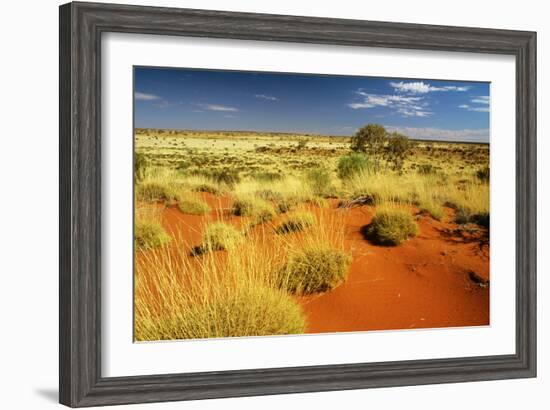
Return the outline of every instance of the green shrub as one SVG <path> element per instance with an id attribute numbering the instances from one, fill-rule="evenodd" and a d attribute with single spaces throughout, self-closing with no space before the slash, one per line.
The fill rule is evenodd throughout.
<path id="1" fill-rule="evenodd" d="M 284 234 L 298 231 L 302 231 L 309 228 L 315 224 L 315 218 L 312 213 L 306 212 L 301 212 L 293 215 L 288 218 L 278 226 L 276 227 L 275 231 L 280 234 Z"/>
<path id="2" fill-rule="evenodd" d="M 260 222 L 266 222 L 271 220 L 276 214 L 275 209 L 271 203 L 262 199 L 257 197 L 250 196 L 248 197 L 241 197 L 236 199 L 233 204 L 233 211 L 234 215 L 248 217 L 254 217 L 255 221 Z"/>
<path id="3" fill-rule="evenodd" d="M 300 202 L 298 198 L 292 195 L 284 195 L 283 193 L 269 189 L 255 191 L 255 195 L 265 201 L 273 202 L 275 206 L 277 213 L 285 213 L 295 208 L 298 203 Z"/>
<path id="4" fill-rule="evenodd" d="M 280 286 L 290 292 L 298 294 L 309 294 L 327 291 L 336 287 L 346 280 L 349 267 L 351 260 L 350 256 L 339 250 L 321 247 L 307 247 L 291 253 L 286 264 L 279 273 L 278 278 Z"/>
<path id="5" fill-rule="evenodd" d="M 250 286 L 240 286 L 235 289 L 227 288 L 216 292 L 214 297 L 201 302 L 190 304 L 180 311 L 174 312 L 168 316 L 154 317 L 137 317 L 135 330 L 136 340 L 153 340 L 197 339 L 210 338 L 261 336 L 299 334 L 306 332 L 306 322 L 305 317 L 299 305 L 291 296 L 280 290 L 255 284 Z"/>
<path id="6" fill-rule="evenodd" d="M 338 176 L 343 179 L 347 179 L 353 177 L 353 176 L 363 172 L 370 172 L 372 168 L 367 156 L 361 153 L 352 153 L 347 155 L 340 158 L 337 165 Z"/>
<path id="7" fill-rule="evenodd" d="M 379 154 L 387 139 L 387 133 L 384 127 L 378 124 L 368 124 L 360 129 L 351 137 L 351 150 L 358 152 L 366 152 L 373 155 L 379 155 Z"/>
<path id="8" fill-rule="evenodd" d="M 203 238 L 203 247 L 207 250 L 229 250 L 233 249 L 243 242 L 244 238 L 243 234 L 233 226 L 222 222 L 216 222 L 206 226 Z"/>
<path id="9" fill-rule="evenodd" d="M 392 166 L 393 170 L 398 171 L 400 174 L 403 170 L 404 161 L 409 154 L 411 149 L 411 143 L 409 139 L 405 136 L 395 132 L 390 134 L 387 138 L 387 144 L 385 147 L 385 151 L 384 156 L 389 164 Z"/>
<path id="10" fill-rule="evenodd" d="M 207 203 L 197 198 L 189 197 L 184 197 L 180 194 L 177 199 L 177 205 L 181 212 L 188 214 L 199 215 L 203 215 L 210 212 L 212 210 Z"/>
<path id="11" fill-rule="evenodd" d="M 364 231 L 371 240 L 382 245 L 398 245 L 409 238 L 415 236 L 418 232 L 418 227 L 412 215 L 405 209 L 394 208 L 378 209 L 370 225 L 366 228 L 366 232 Z"/>
<path id="12" fill-rule="evenodd" d="M 135 224 L 134 235 L 135 248 L 138 250 L 148 250 L 165 244 L 170 241 L 170 237 L 158 222 L 136 220 Z"/>

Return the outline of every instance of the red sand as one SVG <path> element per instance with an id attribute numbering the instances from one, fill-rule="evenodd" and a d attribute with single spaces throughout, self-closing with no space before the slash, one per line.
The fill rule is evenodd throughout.
<path id="1" fill-rule="evenodd" d="M 420 216 L 418 222 L 420 230 L 418 236 L 396 247 L 376 246 L 365 239 L 359 230 L 371 222 L 374 211 L 370 206 L 351 208 L 346 223 L 346 247 L 351 250 L 353 258 L 347 281 L 336 289 L 323 294 L 297 298 L 304 310 L 308 321 L 308 333 L 419 328 L 489 325 L 489 287 L 483 287 L 473 281 L 472 276 L 489 281 L 489 246 L 486 240 L 486 231 L 482 229 L 476 234 L 462 234 L 454 223 L 436 221 L 427 216 Z M 166 229 L 173 233 L 179 231 L 184 233 L 186 241 L 191 245 L 200 245 L 202 228 L 205 222 L 221 219 L 214 211 L 208 216 L 183 215 L 176 207 L 167 207 L 164 211 Z M 201 195 L 213 208 L 229 208 L 231 202 L 226 198 L 218 198 L 206 193 Z M 222 217 L 238 226 L 242 218 L 228 216 L 228 212 Z M 448 214 L 446 220 L 450 220 L 452 210 L 446 210 Z"/>
<path id="2" fill-rule="evenodd" d="M 462 239 L 458 234 L 449 234 L 457 225 L 438 222 L 427 216 L 422 216 L 419 220 L 420 231 L 417 237 L 395 247 L 376 246 L 366 241 L 360 231 L 361 227 L 370 223 L 373 213 L 369 206 L 351 209 L 347 224 L 346 242 L 352 251 L 353 259 L 348 278 L 344 284 L 330 292 L 301 299 L 308 319 L 310 333 L 345 331 L 489 325 L 489 288 L 482 288 L 470 279 L 470 271 L 487 281 L 489 277 L 489 265 L 488 246 L 480 246 L 480 241 L 475 238 Z"/>

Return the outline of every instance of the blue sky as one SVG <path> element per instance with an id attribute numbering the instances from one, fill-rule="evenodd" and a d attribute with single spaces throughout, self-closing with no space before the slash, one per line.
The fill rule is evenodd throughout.
<path id="1" fill-rule="evenodd" d="M 412 138 L 483 142 L 489 142 L 490 105 L 489 83 L 347 76 L 185 69 L 136 67 L 134 74 L 135 127 L 142 128 L 193 129 L 202 130 L 241 130 L 306 133 L 333 135 L 350 135 L 363 125 L 370 123 L 382 123 L 388 130 L 401 132 Z"/>

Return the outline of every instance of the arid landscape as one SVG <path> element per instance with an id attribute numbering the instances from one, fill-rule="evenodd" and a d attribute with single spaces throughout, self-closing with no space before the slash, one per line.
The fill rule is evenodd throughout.
<path id="1" fill-rule="evenodd" d="M 414 140 L 374 124 L 367 124 L 350 137 L 340 136 L 239 131 L 193 131 L 169 129 L 135 128 L 135 177 L 135 341 L 402 329 L 489 325 L 489 144 Z"/>

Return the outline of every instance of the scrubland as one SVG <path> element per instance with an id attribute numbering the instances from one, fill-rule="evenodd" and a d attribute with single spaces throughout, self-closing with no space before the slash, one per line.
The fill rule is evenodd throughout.
<path id="1" fill-rule="evenodd" d="M 489 145 L 413 141 L 398 168 L 384 155 L 375 163 L 371 154 L 350 151 L 350 138 L 321 136 L 221 131 L 210 132 L 137 129 L 135 135 L 135 337 L 137 341 L 293 334 L 326 331 L 483 324 L 488 320 L 489 183 Z M 443 311 L 424 323 L 409 318 L 414 304 L 390 307 L 396 313 L 382 326 L 369 317 L 381 307 L 379 297 L 390 289 L 377 290 L 382 276 L 400 299 L 414 279 L 426 293 L 446 279 L 442 287 L 459 286 L 448 298 L 453 303 L 474 304 L 470 316 L 451 317 Z M 423 276 L 437 282 L 432 286 L 416 273 L 424 260 L 435 267 Z M 482 277 L 485 288 L 463 280 L 473 268 Z M 396 260 L 406 267 L 415 264 L 410 277 L 401 276 Z M 450 304 L 439 309 L 457 310 Z M 377 258 L 389 259 L 385 266 Z"/>

